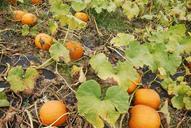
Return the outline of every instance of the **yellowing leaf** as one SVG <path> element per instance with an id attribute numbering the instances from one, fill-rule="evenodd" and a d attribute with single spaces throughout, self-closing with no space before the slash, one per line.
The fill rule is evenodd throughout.
<path id="1" fill-rule="evenodd" d="M 25 73 L 21 66 L 16 66 L 18 67 L 11 68 L 9 72 L 8 73 L 7 81 L 10 83 L 10 87 L 14 92 L 18 92 L 23 91 L 29 89 L 33 90 L 32 89 L 34 88 L 36 80 L 37 79 L 39 75 L 36 69 L 35 69 L 31 67 L 27 68 Z"/>
<path id="2" fill-rule="evenodd" d="M 70 62 L 70 58 L 69 51 L 62 43 L 58 42 L 57 42 L 52 45 L 51 46 L 49 50 L 51 57 L 56 61 L 64 61 L 66 63 Z"/>
<path id="3" fill-rule="evenodd" d="M 111 78 L 115 76 L 114 73 L 114 71 L 112 65 L 108 60 L 106 56 L 102 53 L 98 54 L 92 57 L 89 62 L 94 70 L 95 70 L 97 74 L 101 79 L 105 80 L 109 78 Z"/>
<path id="4" fill-rule="evenodd" d="M 167 100 L 163 103 L 165 104 L 161 107 L 160 112 L 162 112 L 164 115 L 166 119 L 168 126 L 170 125 L 171 117 L 170 118 L 170 113 L 168 107 L 168 100 Z"/>
<path id="5" fill-rule="evenodd" d="M 129 21 L 130 20 L 138 16 L 140 11 L 138 5 L 137 6 L 136 2 L 126 1 L 125 2 L 122 7 L 123 9 L 124 14 L 128 17 Z"/>
<path id="6" fill-rule="evenodd" d="M 129 34 L 122 33 L 118 33 L 117 36 L 118 37 L 116 37 L 111 40 L 111 44 L 112 44 L 117 47 L 126 46 L 128 46 L 129 43 L 135 40 L 133 35 Z"/>

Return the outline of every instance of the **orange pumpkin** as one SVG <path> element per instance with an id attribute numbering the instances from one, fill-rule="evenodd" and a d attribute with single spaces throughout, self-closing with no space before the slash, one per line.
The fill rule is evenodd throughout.
<path id="1" fill-rule="evenodd" d="M 13 10 L 14 20 L 17 21 L 21 21 L 23 16 L 27 13 L 26 12 L 19 10 L 15 10 L 14 12 Z"/>
<path id="2" fill-rule="evenodd" d="M 66 48 L 68 49 L 70 54 L 70 58 L 73 60 L 77 60 L 81 58 L 83 56 L 84 50 L 81 44 L 81 43 L 74 41 L 68 41 L 66 44 Z"/>
<path id="3" fill-rule="evenodd" d="M 36 47 L 37 47 L 44 50 L 48 50 L 50 47 L 53 41 L 53 38 L 50 36 L 44 33 L 42 33 L 38 34 L 35 38 L 35 43 Z"/>
<path id="4" fill-rule="evenodd" d="M 27 14 L 23 15 L 22 20 L 21 19 L 22 24 L 30 25 L 34 25 L 37 21 L 37 19 L 36 15 L 35 15 L 31 13 L 25 13 Z"/>
<path id="5" fill-rule="evenodd" d="M 42 0 L 31 0 L 32 4 L 36 4 L 35 5 L 42 3 Z"/>
<path id="6" fill-rule="evenodd" d="M 148 89 L 144 88 L 146 89 L 138 89 L 135 94 L 134 104 L 137 105 L 139 105 L 140 104 L 149 106 L 155 109 L 158 109 L 160 105 L 160 98 L 159 94 L 154 90 L 152 89 Z"/>
<path id="7" fill-rule="evenodd" d="M 68 117 L 66 113 L 67 113 L 66 105 L 61 101 L 55 100 L 51 100 L 53 101 L 49 101 L 43 104 L 40 109 L 39 112 L 40 119 L 43 125 L 47 126 L 53 123 L 54 123 L 53 126 L 59 126 L 66 122 L 67 118 Z"/>
<path id="8" fill-rule="evenodd" d="M 85 22 L 87 22 L 89 19 L 89 17 L 86 13 L 82 12 L 77 12 L 75 13 L 75 17 L 76 17 L 81 20 Z"/>
<path id="9" fill-rule="evenodd" d="M 154 109 L 148 106 L 142 105 L 137 105 L 133 107 L 132 108 L 130 111 L 130 117 L 129 124 L 129 128 L 160 128 L 160 126 L 161 122 L 160 117 L 157 111 Z"/>
<path id="10" fill-rule="evenodd" d="M 139 78 L 133 82 L 132 83 L 129 87 L 127 92 L 130 94 L 131 93 L 136 89 L 138 84 L 140 83 L 141 79 L 140 75 Z"/>

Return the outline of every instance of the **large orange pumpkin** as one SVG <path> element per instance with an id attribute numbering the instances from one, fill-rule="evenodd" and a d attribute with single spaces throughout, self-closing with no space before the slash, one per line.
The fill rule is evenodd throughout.
<path id="1" fill-rule="evenodd" d="M 140 104 L 149 106 L 155 109 L 158 109 L 160 105 L 160 98 L 159 94 L 154 90 L 152 89 L 148 89 L 144 88 L 146 89 L 138 89 L 135 94 L 134 104 L 136 105 Z"/>
<path id="2" fill-rule="evenodd" d="M 132 108 L 130 111 L 130 117 L 129 124 L 129 128 L 160 128 L 161 120 L 160 122 L 160 117 L 157 111 L 154 109 L 148 106 L 142 105 L 137 105 L 133 107 Z"/>
<path id="3" fill-rule="evenodd" d="M 53 101 L 49 101 L 43 104 L 40 109 L 39 111 L 40 119 L 43 125 L 47 126 L 53 123 L 54 123 L 53 126 L 59 126 L 66 122 L 67 118 L 67 114 L 66 116 L 67 110 L 65 104 L 61 101 L 55 100 L 51 100 Z M 57 120 L 59 121 L 56 121 Z"/>

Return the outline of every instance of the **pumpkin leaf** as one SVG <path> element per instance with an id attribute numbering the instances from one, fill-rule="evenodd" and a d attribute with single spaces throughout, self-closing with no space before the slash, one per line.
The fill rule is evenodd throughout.
<path id="1" fill-rule="evenodd" d="M 78 106 L 79 113 L 80 115 L 85 117 L 95 128 L 103 128 L 104 126 L 104 120 L 112 126 L 114 126 L 116 122 L 120 115 L 121 114 L 125 113 L 128 111 L 129 101 L 129 96 L 127 92 L 122 90 L 119 86 L 115 86 L 108 88 L 105 98 L 104 97 L 102 101 L 101 98 L 101 90 L 100 86 L 96 81 L 92 80 L 89 80 L 80 85 L 77 92 Z M 113 95 L 116 94 L 118 95 Z"/>
<path id="2" fill-rule="evenodd" d="M 126 61 L 124 62 L 118 62 L 117 66 L 111 66 L 113 65 L 109 62 L 107 57 L 102 53 L 100 53 L 94 56 L 90 59 L 90 64 L 100 78 L 104 80 L 111 79 L 115 80 L 119 85 L 121 87 L 125 90 L 127 90 L 129 86 L 130 86 L 133 81 L 137 80 L 139 75 L 135 69 L 134 70 L 133 66 Z M 127 75 L 128 74 L 130 75 Z"/>
<path id="3" fill-rule="evenodd" d="M 80 11 L 84 10 L 87 6 L 87 4 L 81 0 L 77 0 L 79 1 L 72 1 L 71 6 L 75 11 Z"/>
<path id="4" fill-rule="evenodd" d="M 7 81 L 10 83 L 10 88 L 15 92 L 19 92 L 23 91 L 27 89 L 33 89 L 35 85 L 36 79 L 37 79 L 39 75 L 36 69 L 35 69 L 31 67 L 27 68 L 25 73 L 21 66 L 19 66 L 11 68 L 9 72 L 8 73 Z"/>
<path id="5" fill-rule="evenodd" d="M 51 56 L 55 61 L 59 62 L 60 61 L 64 61 L 66 63 L 70 62 L 70 58 L 69 51 L 63 44 L 59 42 L 56 42 L 52 45 L 51 46 L 49 50 Z"/>
<path id="6" fill-rule="evenodd" d="M 129 34 L 122 33 L 118 33 L 116 37 L 111 40 L 111 44 L 112 44 L 117 47 L 126 46 L 128 46 L 129 43 L 135 40 L 133 35 Z"/>

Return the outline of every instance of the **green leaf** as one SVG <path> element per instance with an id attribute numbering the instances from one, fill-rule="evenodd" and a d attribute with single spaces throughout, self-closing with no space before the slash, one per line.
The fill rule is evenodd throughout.
<path id="1" fill-rule="evenodd" d="M 163 68 L 165 69 L 167 73 L 173 74 L 176 73 L 177 69 L 181 63 L 182 59 L 181 60 L 181 56 L 176 53 L 169 53 L 167 52 L 164 44 L 154 44 L 151 46 L 150 44 L 149 48 L 150 46 L 150 51 L 152 55 L 155 65 L 157 68 L 157 69 L 162 67 Z"/>
<path id="2" fill-rule="evenodd" d="M 180 41 L 180 45 L 178 46 L 177 51 L 179 53 L 183 53 L 181 54 L 185 53 L 190 54 L 191 52 L 191 45 L 190 41 L 191 43 L 191 38 L 190 37 L 186 37 L 188 38 L 185 38 Z"/>
<path id="3" fill-rule="evenodd" d="M 125 113 L 128 111 L 129 103 L 129 94 L 119 88 L 120 87 L 116 86 L 111 87 L 107 90 L 105 98 L 104 97 L 102 101 L 101 98 L 101 90 L 100 86 L 97 82 L 93 80 L 89 80 L 80 85 L 80 87 L 79 87 L 76 95 L 78 100 L 78 107 L 79 113 L 80 115 L 85 117 L 87 121 L 89 121 L 94 127 L 99 128 L 103 128 L 104 126 L 104 120 L 112 126 L 114 126 L 116 122 L 120 115 L 121 114 Z M 118 94 L 116 95 L 113 94 Z"/>
<path id="4" fill-rule="evenodd" d="M 10 83 L 10 87 L 14 92 L 18 92 L 23 91 L 29 89 L 33 89 L 37 78 L 38 78 L 39 74 L 38 74 L 37 70 L 31 67 L 27 68 L 25 73 L 21 66 L 18 66 L 16 67 L 11 68 L 9 72 L 8 73 L 7 81 Z"/>
<path id="5" fill-rule="evenodd" d="M 67 26 L 71 29 L 81 29 L 86 27 L 87 23 L 79 19 L 72 15 L 61 15 L 55 18 L 58 19 L 60 22 L 62 26 L 64 26 L 69 25 Z"/>
<path id="6" fill-rule="evenodd" d="M 52 45 L 51 46 L 49 50 L 50 54 L 50 55 L 54 60 L 58 62 L 59 61 L 64 61 L 66 63 L 70 62 L 70 58 L 69 51 L 61 42 L 56 42 Z"/>
<path id="7" fill-rule="evenodd" d="M 135 39 L 133 35 L 129 34 L 122 33 L 118 33 L 117 36 L 118 37 L 116 37 L 111 40 L 111 44 L 112 44 L 117 47 L 125 46 L 129 46 L 127 45 L 131 42 L 136 40 Z"/>
<path id="8" fill-rule="evenodd" d="M 87 6 L 87 4 L 81 0 L 77 0 L 79 1 L 72 1 L 71 6 L 75 11 L 80 11 L 84 10 Z"/>
<path id="9" fill-rule="evenodd" d="M 30 35 L 35 36 L 39 33 L 38 28 L 37 26 L 32 26 L 34 27 L 31 27 L 30 31 Z"/>
<path id="10" fill-rule="evenodd" d="M 127 58 L 132 62 L 135 67 L 140 68 L 138 67 L 143 67 L 145 65 L 149 66 L 150 68 L 154 70 L 155 69 L 157 69 L 153 66 L 155 66 L 154 63 L 152 56 L 149 51 L 147 47 L 144 45 L 140 45 L 139 42 L 131 42 L 125 52 L 126 58 Z"/>
<path id="11" fill-rule="evenodd" d="M 0 107 L 6 107 L 10 105 L 9 100 L 8 102 L 7 97 L 5 93 L 4 92 L 0 92 Z"/>
<path id="12" fill-rule="evenodd" d="M 106 79 L 114 77 L 114 71 L 111 63 L 110 63 L 105 55 L 106 54 L 100 53 L 96 55 L 91 58 L 89 62 L 92 67 L 96 72 L 98 76 L 99 77 L 104 80 L 106 80 Z"/>
<path id="13" fill-rule="evenodd" d="M 174 96 L 171 100 L 173 107 L 178 108 L 176 109 L 180 109 L 184 108 L 185 104 L 184 105 L 183 98 L 185 97 L 181 96 Z"/>
<path id="14" fill-rule="evenodd" d="M 166 50 L 172 52 L 176 51 L 180 44 L 180 41 L 184 38 L 186 30 L 186 29 L 185 25 L 181 24 L 177 24 L 179 25 L 171 26 L 168 31 L 161 31 L 153 32 L 151 37 L 149 37 L 149 41 L 151 42 L 160 43 L 167 44 L 164 46 L 168 49 Z"/>
<path id="15" fill-rule="evenodd" d="M 118 62 L 117 66 L 113 67 L 111 63 L 109 62 L 107 57 L 102 53 L 100 53 L 94 56 L 90 59 L 90 64 L 100 78 L 104 80 L 111 79 L 116 80 L 114 81 L 118 82 L 119 86 L 125 90 L 127 90 L 130 85 L 131 85 L 133 81 L 137 80 L 139 75 L 135 69 L 134 69 L 132 65 L 130 65 L 127 61 L 123 62 Z"/>
<path id="16" fill-rule="evenodd" d="M 55 21 L 51 20 L 49 22 L 49 29 L 51 33 L 51 34 L 55 34 L 57 32 L 58 26 L 58 25 Z"/>
<path id="17" fill-rule="evenodd" d="M 27 25 L 23 25 L 22 28 L 21 33 L 22 31 L 22 36 L 24 36 L 28 35 L 30 31 L 29 30 L 29 26 Z"/>
<path id="18" fill-rule="evenodd" d="M 185 103 L 185 107 L 187 110 L 191 110 L 191 95 L 190 97 L 186 96 L 188 97 L 184 97 L 183 99 L 184 105 Z"/>
<path id="19" fill-rule="evenodd" d="M 177 86 L 175 86 L 174 90 L 174 94 L 177 95 L 186 95 L 187 92 L 191 90 L 190 86 L 189 85 L 181 84 L 181 83 Z"/>
<path id="20" fill-rule="evenodd" d="M 54 13 L 56 15 L 65 15 L 70 13 L 69 9 L 70 11 L 70 6 L 66 4 L 63 4 L 62 0 L 49 0 L 49 2 L 51 6 L 50 11 Z"/>
<path id="21" fill-rule="evenodd" d="M 120 113 L 125 113 L 127 112 L 129 108 L 128 103 L 129 103 L 128 99 L 129 101 L 129 96 L 128 96 L 126 91 L 122 91 L 118 86 L 112 86 L 114 87 L 110 87 L 107 91 L 106 95 L 105 100 L 110 100 L 111 102 Z"/>
<path id="22" fill-rule="evenodd" d="M 128 90 L 129 87 L 133 82 L 138 80 L 139 79 L 139 75 L 135 69 L 134 70 L 133 66 L 126 61 L 124 62 L 118 62 L 116 67 L 115 68 L 116 76 L 114 78 L 118 83 L 120 87 L 124 89 L 124 90 Z"/>
<path id="23" fill-rule="evenodd" d="M 122 7 L 123 9 L 124 14 L 128 17 L 129 21 L 130 20 L 138 16 L 140 11 L 138 5 L 134 2 L 129 1 L 125 1 L 125 2 Z"/>

